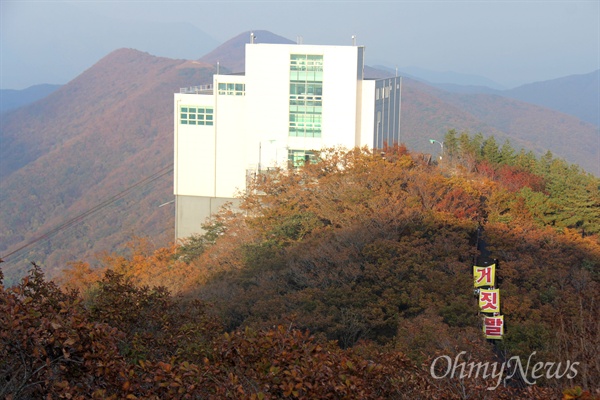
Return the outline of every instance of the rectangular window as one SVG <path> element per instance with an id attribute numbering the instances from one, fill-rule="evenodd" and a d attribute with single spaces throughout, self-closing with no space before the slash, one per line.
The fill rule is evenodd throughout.
<path id="1" fill-rule="evenodd" d="M 200 108 L 185 106 L 181 106 L 180 111 L 179 120 L 181 125 L 194 125 L 209 126 L 213 126 L 213 107 L 204 107 Z"/>
<path id="2" fill-rule="evenodd" d="M 297 168 L 302 166 L 308 163 L 315 163 L 319 160 L 316 155 L 313 151 L 301 150 L 294 150 L 290 149 L 288 152 L 288 168 Z"/>
<path id="3" fill-rule="evenodd" d="M 317 138 L 321 137 L 322 97 L 323 91 L 323 55 L 299 54 L 290 54 L 290 61 L 289 116 L 289 136 L 298 137 L 313 137 Z"/>
<path id="4" fill-rule="evenodd" d="M 218 95 L 239 96 L 245 96 L 245 84 L 237 83 L 224 83 L 222 82 L 218 84 Z"/>

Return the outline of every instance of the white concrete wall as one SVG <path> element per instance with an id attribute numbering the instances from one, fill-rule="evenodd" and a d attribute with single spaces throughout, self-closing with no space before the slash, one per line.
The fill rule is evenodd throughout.
<path id="1" fill-rule="evenodd" d="M 183 94 L 175 94 L 174 113 L 174 195 L 214 196 L 215 190 L 215 133 L 214 126 L 179 125 L 179 112 L 180 106 L 213 106 L 213 95 Z"/>
<path id="2" fill-rule="evenodd" d="M 214 196 L 219 197 L 233 197 L 237 192 L 245 190 L 246 181 L 245 176 L 247 139 L 246 134 L 248 126 L 246 110 L 248 102 L 245 96 L 226 95 L 218 94 L 218 83 L 246 83 L 246 76 L 234 75 L 215 75 L 213 84 L 215 89 L 215 114 L 217 135 L 216 140 L 216 184 Z"/>
<path id="3" fill-rule="evenodd" d="M 247 167 L 256 169 L 260 160 L 262 169 L 275 165 L 275 153 L 277 153 L 280 165 L 284 165 L 287 158 L 289 111 L 289 81 L 290 45 L 252 44 L 246 44 L 246 76 L 247 119 L 246 136 L 247 142 L 246 153 Z"/>
<path id="4" fill-rule="evenodd" d="M 357 128 L 356 124 L 358 80 L 357 75 L 358 51 L 359 47 L 351 46 L 326 46 L 323 63 L 323 128 L 322 143 L 324 147 L 341 146 L 352 148 L 357 145 L 355 141 Z"/>

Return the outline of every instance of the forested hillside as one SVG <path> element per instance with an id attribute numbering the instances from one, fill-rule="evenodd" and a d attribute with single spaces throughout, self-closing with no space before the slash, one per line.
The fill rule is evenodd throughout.
<path id="1" fill-rule="evenodd" d="M 548 153 L 542 157 L 513 149 L 509 143 L 449 131 L 444 138 L 447 151 L 439 164 L 402 146 L 381 151 L 330 149 L 321 153 L 319 162 L 290 171 L 281 170 L 258 176 L 238 213 L 226 209 L 205 226 L 207 233 L 177 246 L 157 249 L 143 239 L 132 244 L 129 253 L 104 256 L 100 269 L 91 269 L 85 260 L 67 267 L 60 281 L 61 289 L 45 280 L 37 268 L 17 288 L 1 288 L 0 339 L 0 393 L 24 399 L 43 395 L 126 398 L 459 398 L 504 399 L 591 398 L 600 395 L 600 323 L 596 317 L 600 311 L 600 181 Z M 487 259 L 497 259 L 506 332 L 502 341 L 485 341 L 473 287 L 472 266 Z M 534 363 L 561 363 L 554 372 L 544 374 L 532 384 L 531 370 L 510 377 L 454 376 L 437 380 L 433 360 L 445 355 L 453 359 L 463 350 L 465 361 L 502 364 L 514 357 Z M 567 365 L 577 372 L 567 374 Z"/>
<path id="2" fill-rule="evenodd" d="M 1 121 L 0 180 L 0 254 L 4 255 L 48 233 L 79 215 L 87 213 L 114 196 L 150 177 L 154 177 L 118 201 L 99 208 L 87 218 L 77 219 L 56 235 L 6 260 L 7 277 L 11 280 L 17 275 L 22 276 L 30 260 L 45 266 L 45 270 L 51 277 L 57 273 L 52 266 L 105 251 L 112 251 L 135 235 L 150 235 L 163 246 L 173 239 L 172 208 L 157 206 L 172 199 L 172 175 L 168 172 L 172 164 L 173 94 L 181 88 L 208 81 L 214 72 L 213 67 L 199 62 L 161 58 L 129 49 L 122 49 L 112 53 L 78 77 L 42 100 L 4 115 Z"/>

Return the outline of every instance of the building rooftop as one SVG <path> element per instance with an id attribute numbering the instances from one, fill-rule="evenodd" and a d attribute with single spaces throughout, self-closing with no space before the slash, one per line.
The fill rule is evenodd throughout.
<path id="1" fill-rule="evenodd" d="M 184 88 L 180 88 L 180 93 L 183 94 L 213 94 L 213 84 L 208 84 L 204 85 L 201 85 Z"/>

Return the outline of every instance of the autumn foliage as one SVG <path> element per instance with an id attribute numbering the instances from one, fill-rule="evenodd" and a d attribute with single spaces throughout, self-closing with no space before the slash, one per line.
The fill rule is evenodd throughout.
<path id="1" fill-rule="evenodd" d="M 74 293 L 65 294 L 50 282 L 45 281 L 37 266 L 18 286 L 11 289 L 0 288 L 1 319 L 0 356 L 1 396 L 10 399 L 45 398 L 137 398 L 150 399 L 223 398 L 246 399 L 313 398 L 381 399 L 400 398 L 460 398 L 460 392 L 453 387 L 433 381 L 427 372 L 398 352 L 379 349 L 371 345 L 358 346 L 355 350 L 342 350 L 336 343 L 317 340 L 307 332 L 282 326 L 261 330 L 246 329 L 223 333 L 214 320 L 200 309 L 190 312 L 188 307 L 168 308 L 182 300 L 164 298 L 165 312 L 146 313 L 149 299 L 155 297 L 151 290 L 135 288 L 120 276 L 107 273 L 100 286 L 112 292 L 98 294 L 98 305 L 105 307 L 100 315 L 86 308 Z M 485 388 L 486 382 L 467 383 L 463 389 L 482 398 L 519 398 L 519 392 L 509 388 L 501 388 L 492 396 Z M 534 387 L 526 392 L 528 398 L 543 398 L 548 392 Z M 116 296 L 125 297 L 119 304 L 109 302 Z M 143 335 L 149 329 L 155 330 L 154 335 Z M 109 322 L 101 322 L 110 313 Z"/>
<path id="2" fill-rule="evenodd" d="M 45 280 L 37 267 L 17 287 L 0 289 L 0 395 L 15 399 L 48 396 L 52 398 L 323 398 L 440 398 L 595 398 L 600 380 L 599 269 L 600 262 L 598 181 L 548 156 L 539 160 L 484 140 L 453 134 L 448 137 L 448 154 L 440 165 L 429 165 L 426 158 L 397 145 L 380 151 L 331 149 L 320 154 L 320 162 L 292 170 L 277 170 L 258 176 L 242 200 L 242 211 L 225 210 L 204 226 L 205 233 L 168 248 L 154 249 L 143 238 L 132 243 L 128 251 L 104 256 L 100 270 L 81 262 L 69 265 L 59 287 Z M 503 363 L 515 355 L 524 360 L 535 352 L 535 361 L 579 362 L 578 375 L 571 379 L 540 379 L 534 386 L 517 377 L 498 386 L 492 377 L 434 379 L 429 368 L 436 357 L 457 355 L 464 350 L 470 361 Z M 499 259 L 498 276 L 506 325 L 505 339 L 492 343 L 483 339 L 472 282 L 472 265 L 485 258 Z"/>

